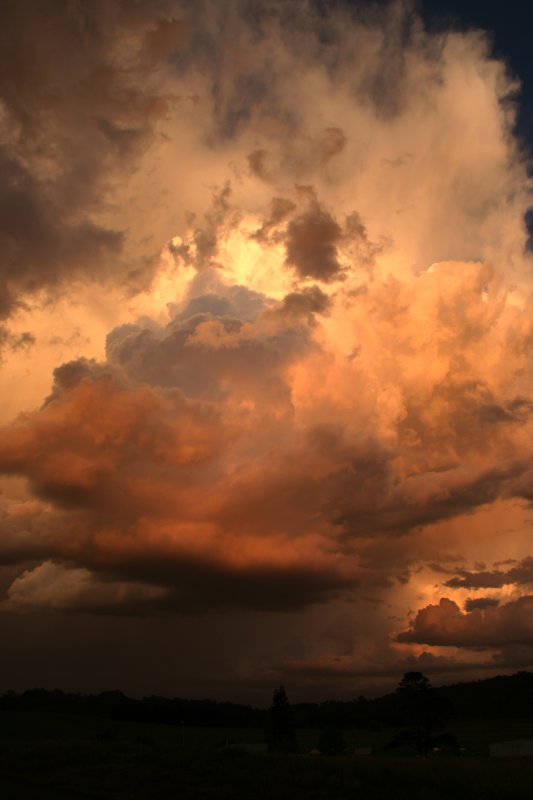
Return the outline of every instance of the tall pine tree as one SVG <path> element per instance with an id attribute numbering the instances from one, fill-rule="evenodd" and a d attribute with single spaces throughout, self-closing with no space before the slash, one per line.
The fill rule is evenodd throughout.
<path id="1" fill-rule="evenodd" d="M 274 691 L 272 705 L 269 712 L 269 727 L 267 738 L 270 751 L 277 752 L 293 752 L 297 749 L 296 740 L 292 723 L 291 714 L 291 708 L 287 695 L 283 686 L 280 687 Z"/>

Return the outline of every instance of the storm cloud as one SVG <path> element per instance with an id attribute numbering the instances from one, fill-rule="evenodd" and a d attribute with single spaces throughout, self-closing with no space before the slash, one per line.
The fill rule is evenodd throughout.
<path id="1" fill-rule="evenodd" d="M 531 619 L 531 613 L 533 606 L 533 597 L 528 595 L 496 607 L 475 608 L 467 613 L 462 612 L 454 601 L 443 597 L 437 605 L 431 605 L 419 610 L 409 630 L 398 635 L 398 642 L 415 642 L 436 645 L 468 647 L 500 647 L 508 645 L 533 645 L 533 629 Z"/>
<path id="2" fill-rule="evenodd" d="M 96 615 L 105 631 L 127 631 L 128 652 L 135 652 L 135 624 L 147 641 L 179 627 L 191 649 L 181 675 L 193 686 L 214 680 L 205 658 L 207 644 L 226 626 L 234 651 L 219 657 L 221 685 L 263 685 L 288 673 L 312 681 L 382 676 L 418 664 L 441 675 L 487 669 L 490 663 L 523 664 L 531 643 L 529 583 L 533 582 L 529 512 L 533 491 L 532 257 L 523 220 L 532 192 L 526 159 L 513 136 L 517 83 L 493 56 L 483 32 L 428 31 L 409 5 L 335 5 L 319 12 L 315 3 L 103 2 L 30 2 L 5 2 L 0 88 L 0 242 L 2 388 L 7 398 L 0 425 L 2 626 L 19 614 L 28 636 L 39 614 L 61 617 L 65 632 L 78 616 L 97 640 Z M 431 565 L 437 563 L 454 599 L 444 598 Z M 492 662 L 472 656 L 471 648 L 500 649 Z M 442 657 L 439 646 L 458 650 Z"/>

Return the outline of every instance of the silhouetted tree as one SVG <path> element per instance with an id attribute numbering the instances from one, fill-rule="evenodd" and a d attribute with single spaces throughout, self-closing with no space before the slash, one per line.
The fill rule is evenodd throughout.
<path id="1" fill-rule="evenodd" d="M 444 729 L 447 707 L 446 702 L 435 693 L 428 678 L 419 672 L 407 672 L 399 683 L 396 691 L 399 702 L 399 712 L 404 728 L 399 737 L 405 740 L 410 739 L 420 754 L 427 754 L 432 743 L 432 738 L 436 732 Z"/>
<path id="2" fill-rule="evenodd" d="M 428 678 L 421 673 L 412 671 L 404 674 L 397 687 L 397 693 L 406 697 L 419 697 L 431 690 L 431 684 Z"/>
<path id="3" fill-rule="evenodd" d="M 279 752 L 292 752 L 296 750 L 296 741 L 292 724 L 290 704 L 287 695 L 283 686 L 280 687 L 274 691 L 272 705 L 269 712 L 269 727 L 267 738 L 269 750 Z"/>

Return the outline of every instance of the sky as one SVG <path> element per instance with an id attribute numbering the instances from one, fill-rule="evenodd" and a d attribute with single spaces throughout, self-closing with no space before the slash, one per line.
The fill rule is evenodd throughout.
<path id="1" fill-rule="evenodd" d="M 387 691 L 409 670 L 422 671 L 436 684 L 533 668 L 533 257 L 529 240 L 533 76 L 524 39 L 524 14 L 478 3 L 388 3 L 135 0 L 1 0 L 0 60 L 0 637 L 0 690 L 35 687 L 215 698 L 269 704 L 273 687 L 283 682 L 291 700 L 345 699 Z"/>

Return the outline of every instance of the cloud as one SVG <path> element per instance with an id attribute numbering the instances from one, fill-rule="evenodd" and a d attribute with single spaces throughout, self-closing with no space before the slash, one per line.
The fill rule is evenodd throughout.
<path id="1" fill-rule="evenodd" d="M 119 366 L 135 381 L 143 380 L 153 386 L 179 387 L 189 395 L 208 398 L 245 391 L 265 395 L 273 392 L 278 395 L 283 391 L 283 374 L 292 362 L 301 357 L 313 346 L 306 320 L 299 321 L 296 315 L 258 316 L 261 310 L 268 307 L 268 299 L 241 286 L 225 287 L 217 286 L 218 291 L 194 296 L 163 330 L 153 323 L 144 328 L 137 325 L 128 325 L 111 332 L 107 339 L 107 354 L 110 362 Z M 314 303 L 319 310 L 328 301 L 316 293 L 308 292 L 302 295 L 303 302 Z M 289 298 L 284 307 L 298 304 Z"/>
<path id="2" fill-rule="evenodd" d="M 533 645 L 533 628 L 531 622 L 531 613 L 533 609 L 533 596 L 528 595 L 495 607 L 475 608 L 467 613 L 463 613 L 454 601 L 442 597 L 438 605 L 430 605 L 418 611 L 409 629 L 397 636 L 398 642 L 414 642 L 435 645 L 466 647 L 500 647 L 510 645 Z"/>
<path id="3" fill-rule="evenodd" d="M 465 602 L 465 609 L 468 613 L 477 609 L 482 610 L 489 608 L 493 608 L 498 606 L 500 601 L 496 598 L 488 597 L 482 597 L 478 598 L 468 598 Z"/>
<path id="4" fill-rule="evenodd" d="M 286 253 L 287 263 L 295 267 L 299 275 L 304 278 L 309 277 L 327 282 L 339 278 L 342 268 L 338 261 L 336 245 L 341 236 L 341 229 L 332 216 L 316 205 L 308 211 L 290 222 L 287 229 Z"/>
<path id="5" fill-rule="evenodd" d="M 342 658 L 356 676 L 383 657 L 383 677 L 403 661 L 377 645 L 416 602 L 426 606 L 402 640 L 404 649 L 421 641 L 480 641 L 527 642 L 517 618 L 527 599 L 497 606 L 494 598 L 466 598 L 466 611 L 434 605 L 436 588 L 425 563 L 462 565 L 446 573 L 449 588 L 474 589 L 529 584 L 527 505 L 533 496 L 531 387 L 532 285 L 524 216 L 532 186 L 523 154 L 513 138 L 515 84 L 479 32 L 427 32 L 410 7 L 335 4 L 323 14 L 311 3 L 188 3 L 166 0 L 145 4 L 98 0 L 83 7 L 62 1 L 6 5 L 0 86 L 0 205 L 4 207 L 0 272 L 4 393 L 17 386 L 16 416 L 0 429 L 1 514 L 0 560 L 9 574 L 2 624 L 15 612 L 44 609 L 106 616 L 106 631 L 114 614 L 177 620 L 200 653 L 200 638 L 187 629 L 186 615 L 201 616 L 209 643 L 223 613 L 237 643 L 255 637 L 249 663 L 243 645 L 234 645 L 247 679 L 260 664 L 319 663 L 324 654 Z M 470 557 L 491 562 L 508 554 L 522 560 L 514 565 L 466 568 Z M 517 531 L 495 531 L 505 513 L 519 520 Z M 364 596 L 377 599 L 363 615 L 353 611 Z M 190 675 L 200 667 L 191 655 Z"/>
<path id="6" fill-rule="evenodd" d="M 512 121 L 506 100 L 515 88 L 501 65 L 490 59 L 481 33 L 432 35 L 423 32 L 415 14 L 398 4 L 385 9 L 335 7 L 324 17 L 308 3 L 259 7 L 244 0 L 224 12 L 210 4 L 161 0 L 134 10 L 121 0 L 97 1 L 85 9 L 62 2 L 32 4 L 23 14 L 15 1 L 6 3 L 3 28 L 2 141 L 0 156 L 3 254 L 1 268 L 3 317 L 43 290 L 53 298 L 77 280 L 125 284 L 134 289 L 148 284 L 158 266 L 157 254 L 172 236 L 182 233 L 187 212 L 205 214 L 214 182 L 222 185 L 233 172 L 242 212 L 261 209 L 274 186 L 278 197 L 296 185 L 313 187 L 318 199 L 289 221 L 285 255 L 299 276 L 329 281 L 341 277 L 345 264 L 336 253 L 344 222 L 356 207 L 365 226 L 371 220 L 368 242 L 393 240 L 402 260 L 422 269 L 434 261 L 495 255 L 494 249 L 520 239 L 519 224 L 511 229 L 509 219 L 521 220 L 527 207 L 523 165 L 508 136 Z M 198 248 L 207 259 L 212 253 L 213 239 L 205 232 Z M 264 187 L 241 180 L 244 160 Z M 360 225 L 354 240 L 368 249 Z M 465 244 L 464 229 L 477 231 Z M 171 175 L 184 175 L 179 188 Z M 480 131 L 487 146 L 479 149 Z"/>
<path id="7" fill-rule="evenodd" d="M 0 607 L 4 611 L 31 611 L 47 609 L 56 611 L 102 613 L 112 610 L 113 613 L 134 613 L 147 604 L 160 598 L 165 592 L 161 589 L 131 582 L 123 584 L 99 581 L 93 577 L 88 570 L 81 568 L 66 568 L 47 560 L 38 566 L 24 572 L 11 584 L 7 591 L 7 598 Z"/>
<path id="8" fill-rule="evenodd" d="M 45 559 L 50 553 L 51 532 L 46 523 L 49 518 L 43 505 L 36 499 L 15 501 L 10 498 L 0 497 L 0 517 L 2 525 L 2 536 L 0 544 L 0 564 L 5 565 L 19 565 L 37 559 Z"/>
<path id="9" fill-rule="evenodd" d="M 164 14 L 165 3 L 153 4 L 150 13 L 141 9 L 131 14 L 124 2 L 94 2 L 90 8 L 75 8 L 65 0 L 29 4 L 23 11 L 17 2 L 6 2 L 3 13 L 0 94 L 0 172 L 2 176 L 0 198 L 2 257 L 0 261 L 1 317 L 8 317 L 25 299 L 43 290 L 52 297 L 65 290 L 73 280 L 124 281 L 132 268 L 120 260 L 126 244 L 126 220 L 108 213 L 113 197 L 113 184 L 128 177 L 154 139 L 156 124 L 168 111 L 168 98 L 138 80 L 141 68 L 146 76 L 153 73 L 163 52 L 154 46 L 155 37 L 172 28 L 172 21 L 158 20 L 158 14 Z M 130 54 L 124 52 L 124 42 L 129 38 Z"/>
<path id="10" fill-rule="evenodd" d="M 506 585 L 514 584 L 520 585 L 533 583 L 533 557 L 527 557 L 521 560 L 519 564 L 505 571 L 499 570 L 472 572 L 466 570 L 460 571 L 459 576 L 454 577 L 443 584 L 451 588 L 468 588 L 472 589 L 491 588 L 500 588 Z"/>
<path id="11" fill-rule="evenodd" d="M 4 542 L 4 561 L 42 557 L 43 553 L 56 560 L 102 575 L 107 580 L 142 582 L 171 589 L 167 604 L 168 609 L 241 604 L 259 608 L 293 608 L 324 601 L 333 594 L 356 585 L 358 571 L 341 564 L 309 517 L 299 521 L 300 536 L 287 534 L 289 520 L 300 515 L 293 502 L 308 490 L 298 473 L 280 469 L 281 463 L 255 465 L 255 452 L 248 452 L 246 426 L 241 433 L 211 405 L 188 400 L 178 388 L 150 388 L 145 384 L 132 386 L 111 367 L 88 362 L 74 362 L 57 369 L 54 391 L 41 410 L 18 420 L 2 436 L 0 468 L 5 474 L 24 474 L 29 480 L 33 494 L 44 503 L 34 511 L 39 520 L 39 533 L 25 533 L 9 546 Z M 13 507 L 21 527 L 28 523 L 21 505 Z M 108 592 L 106 605 L 114 596 Z M 241 471 L 247 464 L 250 474 Z"/>
<path id="12" fill-rule="evenodd" d="M 294 680 L 305 682 L 321 681 L 332 686 L 339 683 L 349 686 L 354 679 L 365 680 L 389 678 L 398 680 L 404 673 L 414 671 L 441 678 L 445 676 L 449 679 L 458 673 L 481 672 L 485 669 L 494 669 L 494 661 L 456 659 L 424 651 L 417 655 L 402 656 L 392 652 L 383 653 L 371 663 L 363 664 L 350 657 L 319 658 L 302 661 L 291 661 L 279 666 L 280 673 Z"/>
<path id="13" fill-rule="evenodd" d="M 484 397 L 475 376 L 477 352 L 492 334 L 493 311 L 479 307 L 479 296 L 495 278 L 480 265 L 439 265 L 418 280 L 419 294 L 398 283 L 393 294 L 381 284 L 362 294 L 350 287 L 330 294 L 312 284 L 277 299 L 229 280 L 227 265 L 193 272 L 166 325 L 148 317 L 113 330 L 107 338 L 107 361 L 79 359 L 56 368 L 53 390 L 41 408 L 20 418 L 0 431 L 0 472 L 26 477 L 32 494 L 44 504 L 33 554 L 25 538 L 24 557 L 45 558 L 104 578 L 168 588 L 167 609 L 237 605 L 264 609 L 305 607 L 371 585 L 389 585 L 399 569 L 385 571 L 379 546 L 371 556 L 367 542 L 402 535 L 471 512 L 515 491 L 528 451 L 528 415 L 520 422 L 482 417 L 477 426 L 464 420 L 465 408 L 477 410 Z M 479 330 L 472 346 L 468 333 L 462 352 L 473 375 L 468 383 L 423 372 L 387 374 L 390 319 L 400 315 L 404 324 L 396 341 L 400 355 L 407 340 L 423 359 L 427 347 L 463 336 L 455 321 L 458 296 L 470 290 L 468 310 Z M 356 308 L 359 326 L 373 325 L 373 336 L 355 356 L 339 354 L 335 326 Z M 427 305 L 441 309 L 435 333 L 421 340 L 414 335 Z M 377 379 L 392 392 L 377 409 L 371 386 Z M 487 456 L 486 435 L 490 429 L 497 460 Z M 445 346 L 441 355 L 450 370 L 455 354 Z M 411 305 L 396 305 L 402 291 L 414 299 Z M 11 563 L 17 550 L 11 546 L 6 557 Z"/>
<path id="14" fill-rule="evenodd" d="M 11 332 L 4 326 L 0 326 L 0 353 L 3 349 L 7 348 L 13 352 L 30 349 L 35 343 L 35 338 L 33 334 L 28 331 L 24 331 L 18 335 Z"/>
<path id="15" fill-rule="evenodd" d="M 5 600 L 0 605 L 0 610 L 6 612 L 29 612 L 48 610 L 69 613 L 87 613 L 142 616 L 159 615 L 171 612 L 196 612 L 216 607 L 219 611 L 244 604 L 249 608 L 265 611 L 280 611 L 297 610 L 317 602 L 323 602 L 336 594 L 343 583 L 334 570 L 316 569 L 305 565 L 281 567 L 263 565 L 244 570 L 214 559 L 170 556 L 171 562 L 164 565 L 146 552 L 147 563 L 143 566 L 138 559 L 123 552 L 124 563 L 111 565 L 101 572 L 101 563 L 96 563 L 96 571 L 47 561 L 21 573 L 7 588 Z M 353 582 L 346 578 L 343 585 L 350 586 Z"/>

